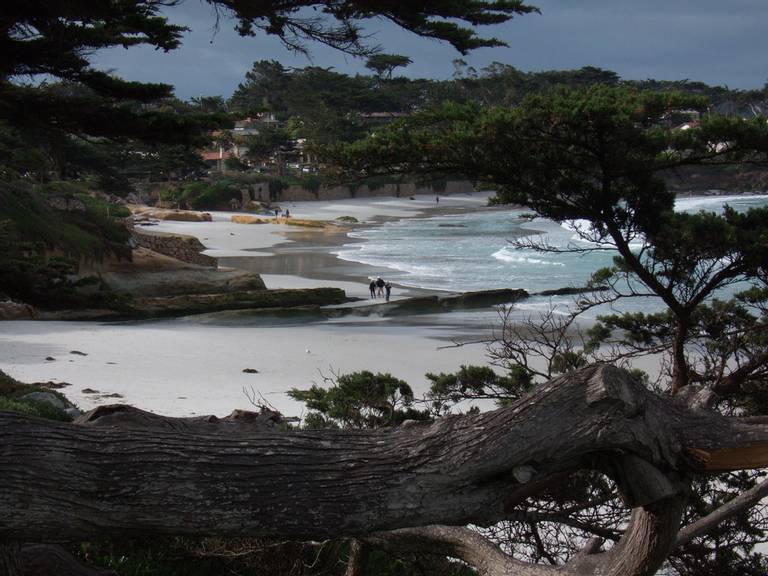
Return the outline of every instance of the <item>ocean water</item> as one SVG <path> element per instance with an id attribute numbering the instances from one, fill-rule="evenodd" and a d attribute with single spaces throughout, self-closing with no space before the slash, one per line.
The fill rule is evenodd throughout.
<path id="1" fill-rule="evenodd" d="M 585 245 L 576 232 L 575 227 L 584 226 L 586 222 L 575 222 L 561 225 L 549 220 L 539 218 L 529 221 L 519 216 L 526 211 L 497 208 L 459 214 L 406 219 L 386 223 L 379 227 L 358 230 L 350 234 L 350 242 L 335 252 L 342 259 L 387 268 L 386 279 L 402 285 L 455 292 L 509 288 L 522 288 L 530 292 L 584 285 L 595 270 L 610 265 L 615 252 L 557 253 L 515 248 L 510 241 L 521 236 L 534 236 L 551 246 L 560 247 Z M 676 210 L 691 212 L 702 210 L 721 212 L 725 203 L 739 210 L 768 204 L 768 195 L 679 198 L 676 204 Z M 572 303 L 572 297 L 533 298 L 517 306 L 520 310 L 537 310 L 551 307 L 562 308 Z M 647 308 L 648 302 L 636 302 L 625 307 Z"/>

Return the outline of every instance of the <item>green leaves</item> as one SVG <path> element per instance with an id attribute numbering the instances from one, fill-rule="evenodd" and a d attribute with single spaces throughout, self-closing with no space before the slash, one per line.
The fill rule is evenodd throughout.
<path id="1" fill-rule="evenodd" d="M 440 415 L 449 412 L 453 407 L 465 401 L 492 400 L 499 405 L 504 405 L 517 399 L 532 389 L 533 385 L 533 380 L 530 373 L 520 366 L 513 366 L 509 371 L 507 376 L 501 376 L 488 366 L 466 366 L 462 365 L 457 373 L 426 373 L 426 378 L 432 382 L 426 399 L 431 401 L 433 413 Z"/>
<path id="2" fill-rule="evenodd" d="M 535 7 L 524 4 L 521 0 L 441 0 L 426 2 L 391 2 L 383 0 L 366 1 L 354 0 L 333 0 L 325 2 L 314 0 L 273 1 L 256 3 L 239 0 L 207 0 L 209 4 L 229 8 L 238 20 L 237 30 L 243 35 L 255 35 L 257 30 L 279 37 L 286 46 L 295 51 L 308 52 L 305 41 L 319 42 L 355 55 L 371 55 L 377 51 L 368 45 L 360 27 L 362 21 L 374 18 L 383 18 L 393 22 L 402 28 L 421 36 L 447 41 L 462 53 L 481 47 L 504 45 L 498 39 L 479 37 L 474 27 L 480 25 L 490 25 L 506 22 L 514 16 L 539 11 Z M 313 7 L 325 15 L 326 19 L 303 15 L 299 9 Z"/>
<path id="3" fill-rule="evenodd" d="M 339 376 L 335 380 L 325 379 L 331 385 L 327 388 L 314 385 L 308 390 L 291 389 L 288 394 L 291 398 L 305 403 L 311 411 L 305 419 L 305 426 L 312 428 L 340 427 L 345 428 L 374 428 L 398 424 L 407 419 L 421 420 L 426 418 L 427 413 L 412 409 L 414 398 L 412 390 L 407 383 L 387 373 L 372 373 L 367 370 Z"/>

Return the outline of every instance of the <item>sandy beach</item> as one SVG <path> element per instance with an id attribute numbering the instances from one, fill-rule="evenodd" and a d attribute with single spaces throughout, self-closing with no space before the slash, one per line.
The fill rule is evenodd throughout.
<path id="1" fill-rule="evenodd" d="M 291 388 L 305 388 L 329 375 L 364 370 L 390 373 L 409 382 L 419 397 L 427 388 L 426 372 L 455 371 L 463 364 L 487 363 L 484 344 L 451 347 L 451 339 L 460 335 L 449 319 L 432 316 L 387 320 L 375 316 L 346 321 L 282 325 L 227 321 L 225 314 L 136 323 L 6 321 L 0 324 L 0 369 L 25 382 L 49 381 L 69 383 L 62 391 L 84 411 L 104 403 L 125 402 L 157 413 L 179 416 L 201 414 L 225 415 L 234 409 L 250 407 L 246 392 L 253 392 L 287 415 L 298 416 L 303 408 L 284 393 Z M 283 224 L 231 224 L 231 213 L 214 213 L 212 222 L 162 222 L 151 229 L 197 236 L 207 248 L 206 253 L 220 259 L 220 266 L 235 265 L 261 272 L 268 288 L 340 287 L 351 297 L 368 298 L 368 277 L 384 273 L 369 266 L 345 262 L 330 254 L 332 248 L 347 240 L 345 235 L 299 230 Z M 383 220 L 485 208 L 488 193 L 442 197 L 438 207 L 434 197 L 353 199 L 337 202 L 307 202 L 286 204 L 294 218 L 329 220 L 345 215 L 373 225 Z M 394 287 L 393 298 L 408 296 L 420 291 Z M 242 373 L 245 368 L 256 369 L 258 373 Z"/>

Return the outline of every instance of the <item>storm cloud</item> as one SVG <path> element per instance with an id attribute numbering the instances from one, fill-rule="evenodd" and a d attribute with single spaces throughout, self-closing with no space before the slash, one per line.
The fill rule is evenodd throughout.
<path id="1" fill-rule="evenodd" d="M 768 78 L 768 34 L 764 31 L 768 18 L 768 3 L 763 0 L 733 0 L 726 2 L 711 0 L 647 0 L 640 2 L 601 0 L 533 0 L 543 12 L 517 18 L 504 25 L 482 29 L 483 34 L 500 38 L 508 43 L 509 47 L 478 50 L 463 58 L 478 70 L 495 61 L 527 71 L 577 68 L 590 65 L 613 70 L 628 79 L 698 80 L 732 88 L 761 88 Z M 313 45 L 311 59 L 287 51 L 277 39 L 260 35 L 254 38 L 241 38 L 233 31 L 233 23 L 225 19 L 214 29 L 215 18 L 209 6 L 195 0 L 189 1 L 167 12 L 171 20 L 191 28 L 181 48 L 167 54 L 146 48 L 116 48 L 96 53 L 95 62 L 98 67 L 111 70 L 128 79 L 171 83 L 181 99 L 210 94 L 229 96 L 256 60 L 275 59 L 290 67 L 317 65 L 352 74 L 364 71 L 364 62 L 323 46 Z M 424 39 L 403 31 L 384 21 L 374 20 L 366 25 L 366 30 L 385 52 L 409 55 L 415 62 L 403 72 L 409 77 L 449 78 L 454 70 L 452 60 L 461 57 L 450 45 Z"/>

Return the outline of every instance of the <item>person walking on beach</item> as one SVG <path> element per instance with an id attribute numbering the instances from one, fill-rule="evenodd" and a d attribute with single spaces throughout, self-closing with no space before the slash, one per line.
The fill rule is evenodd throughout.
<path id="1" fill-rule="evenodd" d="M 380 277 L 378 277 L 375 283 L 377 290 L 377 296 L 379 297 L 383 297 L 384 295 L 384 288 L 385 284 L 384 280 Z"/>
<path id="2" fill-rule="evenodd" d="M 391 286 L 390 282 L 387 281 L 385 285 L 385 294 L 386 294 L 385 298 L 387 302 L 390 300 L 390 295 L 392 286 Z"/>
<path id="3" fill-rule="evenodd" d="M 376 282 L 372 279 L 369 285 L 370 295 L 371 293 L 371 298 L 374 299 L 376 298 Z"/>

